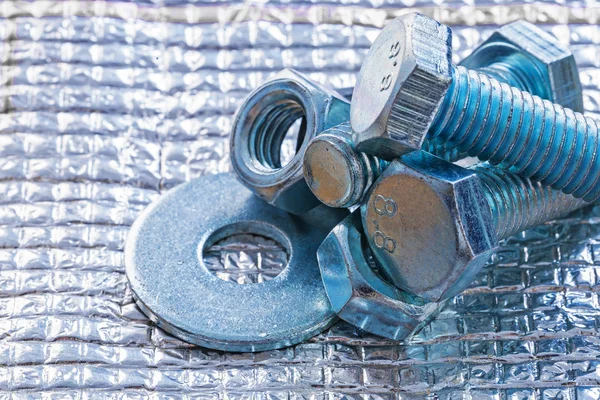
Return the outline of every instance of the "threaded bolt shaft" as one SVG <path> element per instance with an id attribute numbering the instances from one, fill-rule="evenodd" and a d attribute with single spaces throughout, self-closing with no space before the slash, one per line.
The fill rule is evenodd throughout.
<path id="1" fill-rule="evenodd" d="M 371 184 L 376 180 L 389 163 L 374 156 L 359 152 L 352 141 L 352 130 L 349 122 L 345 122 L 330 129 L 314 138 L 309 145 L 305 153 L 304 164 L 304 174 L 310 189 L 320 201 L 331 207 L 348 208 L 360 203 Z M 535 74 L 537 70 L 533 68 L 522 68 L 527 65 L 524 60 L 507 58 L 493 63 L 477 70 L 503 81 L 509 83 L 525 90 L 536 90 L 527 82 L 535 82 L 541 78 Z M 447 161 L 454 162 L 467 157 L 466 152 L 460 151 L 451 141 L 433 140 L 425 140 L 422 149 Z"/>
<path id="2" fill-rule="evenodd" d="M 546 89 L 549 85 L 549 83 L 535 66 L 521 53 L 514 53 L 509 55 L 504 56 L 501 60 L 484 67 L 474 68 L 474 70 L 494 78 L 499 81 L 528 92 L 549 100 L 554 100 L 546 93 Z"/>
<path id="3" fill-rule="evenodd" d="M 547 221 L 555 219 L 584 206 L 585 202 L 572 196 L 553 189 L 538 182 L 517 175 L 508 171 L 497 168 L 486 163 L 469 168 L 475 172 L 481 181 L 484 193 L 491 212 L 498 240 L 503 239 Z"/>
<path id="4" fill-rule="evenodd" d="M 547 94 L 542 92 L 539 86 L 540 81 L 544 81 L 537 68 L 533 68 L 528 60 L 527 60 L 520 54 L 512 54 L 500 60 L 483 67 L 474 70 L 493 78 L 500 82 L 541 97 Z M 454 162 L 459 160 L 468 156 L 467 152 L 461 151 L 450 142 L 441 140 L 435 141 L 425 140 L 421 149 L 427 151 L 447 161 Z"/>
<path id="5" fill-rule="evenodd" d="M 465 153 L 460 151 L 450 143 L 445 143 L 443 142 L 439 143 L 431 141 L 425 141 L 421 147 L 421 149 L 439 157 L 449 162 L 454 162 L 469 156 Z"/>
<path id="6" fill-rule="evenodd" d="M 599 135 L 597 122 L 593 119 L 503 83 L 484 74 L 453 65 L 453 80 L 426 138 L 432 141 L 450 143 L 460 151 L 512 170 L 520 175 L 529 177 L 553 188 L 594 203 L 600 198 L 600 157 L 598 153 Z"/>

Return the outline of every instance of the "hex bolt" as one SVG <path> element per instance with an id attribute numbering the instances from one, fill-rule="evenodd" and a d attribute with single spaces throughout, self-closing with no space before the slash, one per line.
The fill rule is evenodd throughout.
<path id="1" fill-rule="evenodd" d="M 499 241 L 516 233 L 564 215 L 585 205 L 584 201 L 508 171 L 486 164 L 480 164 L 467 169 L 447 162 L 421 150 L 406 155 L 392 162 L 374 184 L 366 201 L 361 208 L 364 229 L 373 255 L 390 281 L 402 290 L 431 301 L 437 301 L 451 297 L 465 289 L 498 246 Z"/>
<path id="2" fill-rule="evenodd" d="M 351 122 L 358 149 L 380 157 L 392 158 L 409 151 L 420 149 L 425 140 L 448 144 L 469 155 L 496 164 L 590 202 L 596 201 L 600 196 L 600 157 L 597 150 L 599 142 L 598 126 L 595 120 L 503 83 L 484 74 L 451 64 L 451 32 L 449 28 L 419 14 L 411 14 L 394 20 L 384 28 L 374 43 L 362 67 L 354 93 L 351 109 Z M 565 64 L 553 76 L 553 86 L 572 79 L 576 69 L 574 62 Z M 540 38 L 532 35 L 530 43 L 539 44 Z M 559 47 L 549 48 L 548 52 L 559 51 Z"/>
<path id="3" fill-rule="evenodd" d="M 388 162 L 357 150 L 354 141 L 350 123 L 345 122 L 326 131 L 312 139 L 306 150 L 304 160 L 304 175 L 310 189 L 320 201 L 331 207 L 348 208 L 359 204 L 370 186 L 378 177 Z M 581 108 L 581 88 L 576 74 L 565 86 L 565 90 L 559 89 L 548 92 L 548 88 L 554 84 L 549 76 L 541 73 L 534 58 L 524 50 L 517 49 L 513 43 L 519 41 L 524 34 L 532 32 L 543 36 L 543 31 L 533 25 L 524 21 L 516 21 L 499 29 L 462 62 L 499 81 L 548 99 L 560 101 L 567 105 Z M 468 155 L 443 141 L 425 140 L 420 148 L 452 163 L 464 158 Z M 546 48 L 556 44 L 556 39 L 548 35 L 541 38 L 548 44 Z M 570 52 L 566 51 L 563 57 L 567 59 Z M 572 87 L 576 90 L 566 90 Z"/>

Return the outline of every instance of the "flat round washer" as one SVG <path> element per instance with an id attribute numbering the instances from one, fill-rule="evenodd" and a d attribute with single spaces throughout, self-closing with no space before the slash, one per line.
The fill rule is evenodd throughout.
<path id="1" fill-rule="evenodd" d="M 294 216 L 272 206 L 255 196 L 228 173 L 199 178 L 171 190 L 147 208 L 134 223 L 129 235 L 125 251 L 126 272 L 137 303 L 146 314 L 162 328 L 183 340 L 210 348 L 229 351 L 260 351 L 279 348 L 298 343 L 328 328 L 336 319 L 323 286 L 315 252 L 330 230 L 348 214 L 344 211 L 319 207 L 302 217 Z M 284 270 L 274 279 L 262 283 L 242 284 L 221 280 L 209 271 L 202 260 L 203 250 L 218 241 L 235 233 L 260 234 L 276 240 L 287 249 L 289 260 Z"/>

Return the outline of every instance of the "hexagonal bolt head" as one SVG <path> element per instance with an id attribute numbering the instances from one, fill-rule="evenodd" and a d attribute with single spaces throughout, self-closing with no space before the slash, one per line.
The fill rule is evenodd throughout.
<path id="1" fill-rule="evenodd" d="M 348 120 L 349 116 L 349 102 L 334 91 L 317 84 L 298 72 L 291 70 L 283 70 L 263 84 L 249 95 L 238 110 L 234 119 L 231 135 L 230 148 L 233 168 L 241 182 L 258 196 L 275 206 L 295 214 L 302 214 L 320 204 L 308 188 L 303 175 L 303 156 L 309 141 L 324 130 Z M 282 165 L 279 154 L 281 146 L 289 129 L 298 119 L 302 119 L 296 154 L 288 164 Z"/>
<path id="2" fill-rule="evenodd" d="M 353 95 L 350 120 L 354 131 L 357 149 L 387 159 L 392 159 L 401 154 L 420 148 L 452 79 L 451 66 L 452 49 L 451 44 L 452 37 L 450 28 L 428 17 L 415 13 L 410 13 L 397 18 L 386 25 L 373 44 L 363 63 Z"/>
<path id="3" fill-rule="evenodd" d="M 577 65 L 571 51 L 554 37 L 535 25 L 525 21 L 520 20 L 504 26 L 497 30 L 472 53 L 462 61 L 461 65 L 469 69 L 482 69 L 486 74 L 491 72 L 484 69 L 494 62 L 504 62 L 511 65 L 512 70 L 520 73 L 519 82 L 513 85 L 540 97 L 551 101 L 578 112 L 583 112 L 583 104 L 582 91 Z"/>
<path id="4" fill-rule="evenodd" d="M 404 156 L 390 164 L 373 186 L 369 196 L 361 208 L 364 229 L 374 257 L 390 280 L 399 288 L 430 301 L 437 301 L 451 297 L 462 291 L 486 262 L 497 247 L 498 242 L 491 212 L 478 177 L 474 172 L 444 161 L 422 151 L 418 151 Z"/>
<path id="5" fill-rule="evenodd" d="M 403 292 L 388 283 L 373 271 L 367 261 L 359 212 L 355 212 L 340 223 L 326 238 L 318 250 L 317 255 L 325 288 L 333 308 L 340 318 L 368 332 L 394 340 L 402 340 L 417 332 L 443 309 L 445 302 L 429 303 Z"/>

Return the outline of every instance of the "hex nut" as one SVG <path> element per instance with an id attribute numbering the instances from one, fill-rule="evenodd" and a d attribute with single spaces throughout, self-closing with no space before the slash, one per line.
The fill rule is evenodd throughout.
<path id="1" fill-rule="evenodd" d="M 452 79 L 451 64 L 452 50 L 451 46 L 452 36 L 450 28 L 430 18 L 417 13 L 410 13 L 395 19 L 386 25 L 371 47 L 361 68 L 353 95 L 350 116 L 352 128 L 355 133 L 355 143 L 358 150 L 387 159 L 392 159 L 401 154 L 420 148 Z"/>
<path id="2" fill-rule="evenodd" d="M 445 302 L 437 302 L 429 303 L 401 291 L 388 283 L 374 272 L 369 265 L 366 257 L 360 215 L 357 210 L 341 222 L 326 238 L 317 252 L 322 277 L 327 294 L 334 310 L 340 318 L 368 332 L 394 340 L 403 340 L 417 332 L 443 309 Z"/>
<path id="3" fill-rule="evenodd" d="M 394 285 L 410 293 L 430 301 L 437 301 L 451 297 L 462 291 L 486 262 L 497 247 L 498 243 L 491 212 L 478 176 L 472 171 L 447 162 L 425 152 L 418 151 L 406 155 L 391 163 L 374 185 L 366 201 L 361 208 L 364 229 L 374 257 Z"/>
<path id="4" fill-rule="evenodd" d="M 232 165 L 240 181 L 253 192 L 274 206 L 295 214 L 303 214 L 319 204 L 305 182 L 303 174 L 303 156 L 309 141 L 324 130 L 349 119 L 349 102 L 334 91 L 318 84 L 294 70 L 286 69 L 277 74 L 251 93 L 237 111 L 232 128 L 230 147 Z M 299 118 L 303 118 L 296 154 L 288 164 L 282 165 L 279 155 L 282 143 L 288 130 Z"/>
<path id="5" fill-rule="evenodd" d="M 468 69 L 477 69 L 484 68 L 495 62 L 507 61 L 514 65 L 521 64 L 530 70 L 529 74 L 534 76 L 524 76 L 524 89 L 543 98 L 578 112 L 583 112 L 583 105 L 582 90 L 577 65 L 571 51 L 553 36 L 540 28 L 526 21 L 520 20 L 504 26 L 496 31 L 473 52 L 460 63 Z"/>

